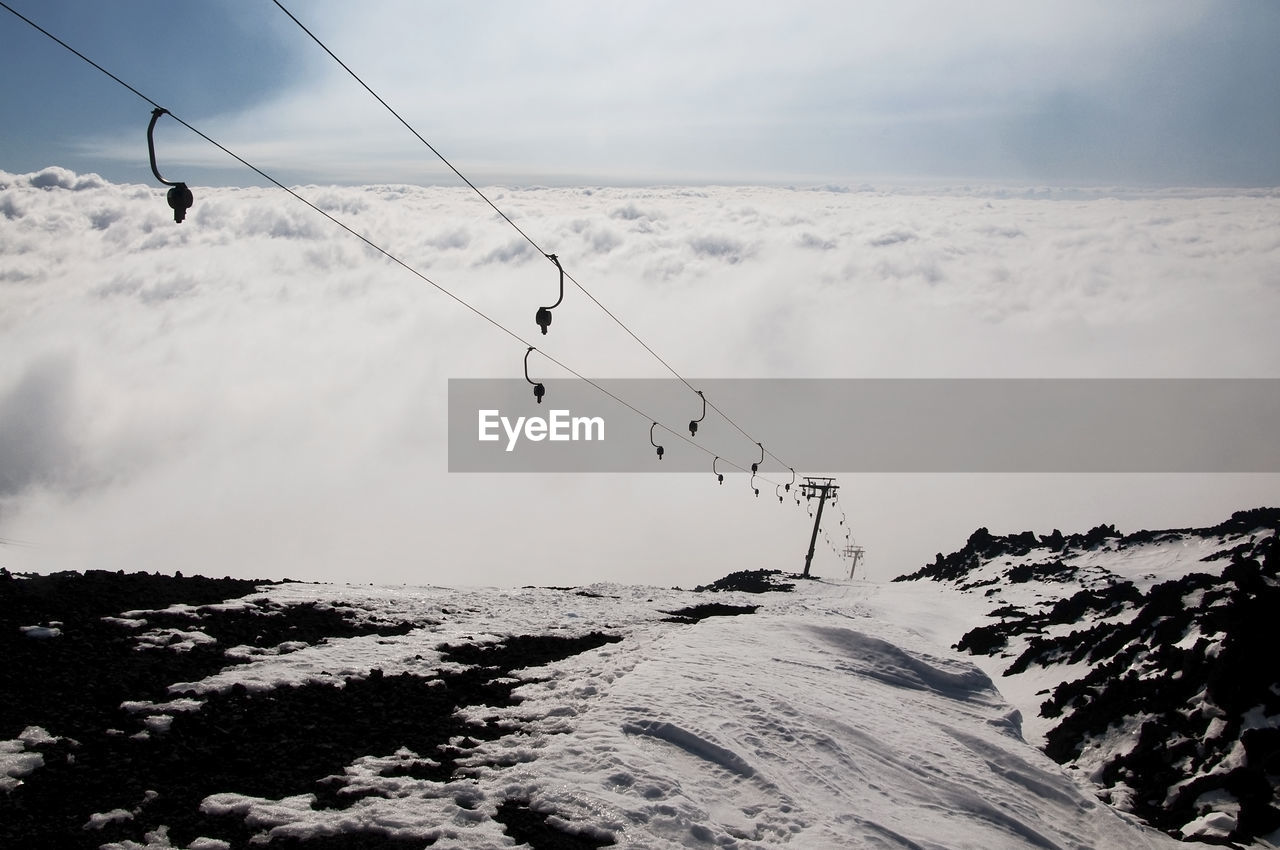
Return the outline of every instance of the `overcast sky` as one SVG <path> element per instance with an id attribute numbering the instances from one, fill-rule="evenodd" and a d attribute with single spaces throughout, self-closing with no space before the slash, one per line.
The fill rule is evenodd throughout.
<path id="1" fill-rule="evenodd" d="M 484 5 L 426 2 L 307 2 L 291 10 L 444 153 L 477 179 L 541 183 L 854 181 L 875 178 L 1143 185 L 1277 185 L 1280 180 L 1280 6 L 1267 0 L 1099 2 L 658 2 L 497 2 Z M 158 102 L 289 183 L 421 182 L 442 179 L 439 163 L 269 1 L 205 4 L 144 0 L 125 4 L 16 0 L 11 4 Z M 6 13 L 0 15 L 0 71 L 9 82 L 0 93 L 0 166 L 17 173 L 56 164 L 141 183 L 148 175 L 142 137 L 150 107 Z M 222 184 L 245 184 L 244 171 L 182 129 L 162 126 L 164 168 Z"/>
<path id="2" fill-rule="evenodd" d="M 1280 199 L 1279 7 L 1271 3 L 692 4 L 502 3 L 489 5 L 311 3 L 293 10 L 525 228 L 686 377 L 1280 377 Z M 570 584 L 601 579 L 693 585 L 744 567 L 800 568 L 811 522 L 803 509 L 750 495 L 745 476 L 631 475 L 448 475 L 444 433 L 448 378 L 519 377 L 524 348 L 278 190 L 254 188 L 255 178 L 171 120 L 157 128 L 161 172 L 192 183 L 197 205 L 175 226 L 146 162 L 147 104 L 0 10 L 0 247 L 0 566 L 34 570 L 98 567 L 343 580 Z M 547 338 L 538 337 L 531 312 L 555 290 L 554 269 L 433 159 L 272 4 L 17 2 L 13 5 L 184 118 L 288 183 L 306 183 L 305 196 L 587 375 L 664 378 L 667 372 L 572 288 Z M 842 508 L 876 578 L 890 578 L 961 546 L 973 528 L 1081 531 L 1105 521 L 1126 529 L 1213 524 L 1237 509 L 1280 503 L 1278 475 L 843 475 Z M 819 546 L 825 576 L 843 568 Z"/>

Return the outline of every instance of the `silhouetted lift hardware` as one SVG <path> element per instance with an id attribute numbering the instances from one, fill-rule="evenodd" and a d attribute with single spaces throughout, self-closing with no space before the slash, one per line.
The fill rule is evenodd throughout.
<path id="1" fill-rule="evenodd" d="M 718 483 L 722 485 L 724 480 L 724 475 L 717 472 L 716 465 L 719 459 L 717 455 L 713 460 L 713 473 L 717 475 Z"/>
<path id="2" fill-rule="evenodd" d="M 281 3 L 276 0 L 276 5 L 331 58 L 377 101 L 417 139 L 531 246 L 559 266 L 554 255 L 547 252 L 488 196 L 482 191 L 420 133 L 411 125 L 381 96 Z M 581 283 L 561 268 L 563 298 L 563 277 L 567 278 L 638 344 L 691 391 L 696 391 L 688 381 L 665 359 L 636 333 L 620 316 L 610 310 Z M 539 309 L 537 315 L 538 323 L 545 335 L 551 320 L 551 310 L 560 303 L 559 299 L 554 306 Z M 708 403 L 725 421 L 746 436 L 747 432 L 713 403 Z M 781 458 L 772 455 L 779 464 L 785 465 Z"/>
<path id="3" fill-rule="evenodd" d="M 800 488 L 808 501 L 815 497 L 819 499 L 816 516 L 808 551 L 806 555 L 803 576 L 808 577 L 814 552 L 816 540 L 820 526 L 824 506 L 830 497 L 834 496 L 838 491 L 839 487 L 832 478 L 806 477 Z"/>
<path id="4" fill-rule="evenodd" d="M 795 481 L 796 477 L 796 472 L 794 468 L 789 468 L 792 473 L 792 481 L 785 484 L 785 492 L 790 492 L 792 485 Z M 797 504 L 799 503 L 797 498 Z"/>
<path id="5" fill-rule="evenodd" d="M 541 307 L 536 311 L 535 320 L 540 328 L 543 335 L 547 334 L 549 325 L 552 321 L 552 315 L 551 310 L 559 306 L 563 299 L 564 293 L 564 280 L 565 274 L 556 254 L 546 254 L 545 256 L 554 263 L 559 271 L 559 296 L 553 305 Z"/>
<path id="6" fill-rule="evenodd" d="M 419 278 L 425 283 L 437 289 L 498 329 L 519 340 L 518 335 L 488 315 L 444 287 L 428 278 L 424 274 L 334 216 L 329 214 L 259 168 L 221 144 L 175 116 L 177 121 L 257 174 L 308 207 L 385 257 Z M 189 189 L 184 183 L 167 181 L 160 175 L 156 161 L 154 147 L 153 132 L 160 114 L 169 113 L 166 109 L 159 107 L 156 102 L 112 73 L 39 26 L 4 3 L 0 2 L 0 6 L 101 72 L 155 107 L 148 130 L 148 141 L 151 167 L 156 178 L 163 184 L 171 187 L 175 190 L 168 193 L 169 204 L 175 213 L 175 222 L 180 223 L 184 220 L 186 211 L 193 205 L 193 197 Z M 564 278 L 568 276 L 560 264 L 556 256 L 545 252 L 531 239 L 500 209 L 482 193 L 463 175 L 442 157 L 442 161 L 485 200 L 493 209 L 539 251 L 556 265 L 560 273 L 560 292 L 557 301 L 552 305 L 538 309 L 538 322 L 545 336 L 551 318 L 551 310 L 560 305 L 563 299 Z M 594 301 L 625 331 L 638 343 L 682 382 L 688 386 L 688 382 L 655 351 L 630 329 L 627 324 L 611 312 L 570 275 L 569 279 Z M 535 348 L 529 345 L 525 360 L 525 373 L 527 381 L 534 387 L 536 400 L 540 403 L 545 392 L 545 388 L 542 384 L 534 382 L 528 375 L 528 356 Z M 722 411 L 716 408 L 718 413 L 730 424 L 737 428 L 744 435 L 748 434 Z M 316 41 L 337 61 L 342 64 L 317 38 Z M 422 142 L 427 143 L 419 134 L 405 124 Z M 380 101 L 381 100 L 366 84 L 365 88 Z M 553 361 L 570 371 L 574 371 L 558 361 Z M 722 484 L 722 477 L 716 469 L 715 473 Z M 589 379 L 585 379 L 599 389 L 603 389 Z M 762 452 L 761 463 L 766 452 L 760 443 Z M 624 400 L 618 400 L 630 407 Z M 758 469 L 759 463 L 753 465 Z M 357 81 L 364 83 L 356 77 Z"/>
<path id="7" fill-rule="evenodd" d="M 846 559 L 851 559 L 851 564 L 848 578 L 852 579 L 857 566 L 865 551 L 864 547 L 850 543 L 846 545 L 842 553 Z"/>
<path id="8" fill-rule="evenodd" d="M 540 404 L 545 393 L 545 388 L 543 384 L 534 381 L 529 377 L 528 366 L 529 355 L 536 350 L 534 346 L 529 346 L 524 359 L 524 367 L 526 380 L 534 387 L 534 395 L 538 403 Z"/>
<path id="9" fill-rule="evenodd" d="M 650 439 L 652 444 L 656 449 L 656 453 L 660 461 L 663 457 L 664 453 L 664 448 L 655 442 L 654 437 L 654 429 L 659 425 L 656 421 L 651 424 Z"/>
<path id="10" fill-rule="evenodd" d="M 147 131 L 147 137 L 151 170 L 158 181 L 163 184 L 171 187 L 167 194 L 167 201 L 174 214 L 175 223 L 182 223 L 188 210 L 194 203 L 192 192 L 184 182 L 177 182 L 169 181 L 162 177 L 157 166 L 153 134 L 155 126 L 160 116 L 164 114 L 172 114 L 166 109 L 158 107 L 153 110 L 151 119 Z"/>
<path id="11" fill-rule="evenodd" d="M 706 411 L 706 401 L 705 396 L 702 391 L 696 391 L 702 400 L 702 414 L 698 419 L 690 421 L 689 426 L 691 436 L 696 436 L 698 424 L 705 419 Z"/>
<path id="12" fill-rule="evenodd" d="M 759 471 L 759 465 L 765 460 L 765 451 L 761 443 L 757 443 L 761 451 L 761 456 L 759 461 L 752 464 L 751 469 L 753 475 Z"/>

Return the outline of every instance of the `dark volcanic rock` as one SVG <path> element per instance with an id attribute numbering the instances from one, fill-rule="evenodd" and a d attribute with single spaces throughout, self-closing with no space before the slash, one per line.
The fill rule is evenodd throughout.
<path id="1" fill-rule="evenodd" d="M 738 571 L 727 575 L 710 584 L 696 587 L 694 592 L 709 592 L 736 591 L 752 593 L 779 592 L 788 592 L 794 589 L 794 583 L 783 581 L 781 570 L 762 570 Z"/>
<path id="2" fill-rule="evenodd" d="M 45 729 L 52 738 L 27 743 L 45 762 L 14 790 L 0 793 L 0 847 L 88 849 L 110 842 L 143 841 L 143 834 L 164 824 L 176 847 L 202 836 L 224 840 L 235 850 L 248 850 L 261 827 L 248 826 L 241 815 L 202 812 L 200 803 L 214 793 L 235 793 L 271 799 L 314 793 L 316 809 L 347 808 L 371 790 L 349 786 L 344 768 L 363 755 L 389 756 L 405 750 L 387 773 L 446 782 L 463 774 L 456 761 L 479 743 L 513 733 L 493 717 L 471 723 L 459 709 L 516 705 L 514 671 L 549 663 L 619 639 L 599 632 L 572 638 L 541 635 L 514 636 L 496 644 L 443 646 L 444 658 L 470 667 L 384 675 L 381 671 L 253 691 L 240 684 L 219 692 L 172 693 L 172 683 L 198 681 L 236 662 L 222 654 L 231 645 L 269 648 L 344 637 L 403 634 L 421 623 L 377 622 L 357 609 L 313 604 L 283 605 L 260 597 L 222 608 L 211 604 L 253 592 L 260 583 L 100 573 L 81 578 L 69 573 L 45 579 L 0 578 L 0 643 L 6 662 L 0 666 L 0 734 L 11 739 L 31 725 Z M 401 850 L 428 846 L 427 839 L 408 839 L 372 829 L 323 838 L 272 840 L 270 847 Z M 120 707 L 125 700 L 169 700 L 185 696 L 199 701 L 198 710 L 173 712 L 163 733 L 139 735 L 140 719 Z M 174 630 L 208 636 L 183 651 L 141 639 L 147 630 Z M 101 617 L 140 610 L 145 627 L 104 621 Z M 25 635 L 18 626 L 49 625 L 61 634 L 40 639 Z M 91 814 L 116 811 L 129 815 L 86 829 Z M 515 820 L 526 820 L 518 804 L 508 809 Z M 181 601 L 197 608 L 157 610 Z M 593 843 L 537 846 L 603 846 Z"/>
<path id="3" fill-rule="evenodd" d="M 1046 753 L 1066 765 L 1084 757 L 1096 765 L 1099 751 L 1107 754 L 1097 775 L 1105 798 L 1175 836 L 1190 822 L 1227 801 L 1228 811 L 1238 810 L 1232 841 L 1249 842 L 1280 828 L 1280 668 L 1271 657 L 1280 638 L 1280 510 L 1269 508 L 1234 513 L 1229 521 L 1210 528 L 1118 534 L 1112 526 L 1099 526 L 1086 534 L 1041 538 L 1041 546 L 1060 553 L 1059 558 L 1104 546 L 1117 550 L 1193 538 L 1222 542 L 1223 548 L 1203 560 L 1208 563 L 1228 561 L 1217 574 L 1210 568 L 1142 589 L 1112 575 L 1104 584 L 1022 610 L 1008 605 L 990 614 L 1001 619 L 964 634 L 956 648 L 978 654 L 996 655 L 1018 640 L 1024 648 L 1004 673 L 1015 676 L 1031 667 L 1086 663 L 1088 672 L 1057 687 L 1041 707 L 1041 716 L 1060 719 L 1047 736 Z M 1025 535 L 999 539 L 980 529 L 961 550 L 916 573 L 913 577 L 962 582 L 972 569 L 1014 552 L 1026 543 Z M 1009 566 L 999 583 L 1038 582 L 1047 589 L 1066 575 L 1058 558 L 1045 563 Z M 1081 625 L 1064 635 L 1061 626 Z"/>
<path id="4" fill-rule="evenodd" d="M 548 822 L 550 814 L 530 808 L 528 800 L 506 800 L 499 805 L 495 819 L 504 824 L 506 833 L 516 841 L 530 846 L 537 850 L 595 850 L 600 847 L 613 846 L 616 842 L 611 838 L 595 838 L 581 834 L 568 832 Z"/>
<path id="5" fill-rule="evenodd" d="M 753 613 L 760 607 L 755 605 L 739 606 L 716 603 L 708 603 L 668 612 L 669 617 L 665 618 L 667 622 L 694 623 L 710 617 L 721 616 L 733 616 Z"/>
<path id="6" fill-rule="evenodd" d="M 46 619 L 63 620 L 86 620 L 136 609 L 159 609 L 173 604 L 208 605 L 248 595 L 260 586 L 278 583 L 267 580 L 213 579 L 200 576 L 169 576 L 160 574 L 112 572 L 96 570 L 16 577 L 0 569 L 0 628 Z"/>
<path id="7" fill-rule="evenodd" d="M 223 654 L 234 645 L 273 647 L 285 642 L 315 643 L 327 638 L 375 634 L 405 634 L 413 624 L 357 622 L 350 612 L 308 604 L 287 607 L 264 600 L 246 602 L 244 608 L 216 609 L 211 605 L 255 591 L 261 582 L 98 572 L 0 580 L 0 655 L 6 662 L 0 666 L 0 739 L 12 739 L 28 726 L 41 726 L 54 735 L 80 737 L 111 726 L 121 726 L 119 705 L 126 700 L 165 700 L 170 683 L 199 680 L 239 661 Z M 217 641 L 199 644 L 183 652 L 139 643 L 139 632 L 157 628 L 201 632 Z M 40 640 L 27 637 L 19 627 L 58 622 L 59 637 Z M 147 626 L 136 629 L 102 617 L 141 610 Z M 201 606 L 193 611 L 162 610 L 177 603 Z"/>
<path id="8" fill-rule="evenodd" d="M 1050 535 L 1037 537 L 1030 531 L 1004 536 L 994 535 L 985 527 L 976 530 L 961 549 L 949 555 L 937 554 L 935 562 L 907 575 L 896 577 L 894 581 L 929 579 L 944 581 L 957 581 L 982 564 L 1003 556 L 1021 556 L 1038 547 L 1043 547 L 1059 554 L 1059 561 L 1074 552 L 1090 551 L 1109 545 L 1118 549 L 1190 535 L 1208 538 L 1244 534 L 1260 528 L 1280 529 L 1280 508 L 1266 507 L 1234 512 L 1229 520 L 1212 527 L 1199 529 L 1188 528 L 1157 531 L 1144 530 L 1127 535 L 1122 534 L 1112 525 L 1100 525 L 1083 534 L 1064 535 L 1056 528 Z"/>

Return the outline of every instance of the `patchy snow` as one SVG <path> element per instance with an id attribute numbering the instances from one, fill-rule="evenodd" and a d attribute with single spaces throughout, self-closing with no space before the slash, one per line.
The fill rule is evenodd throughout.
<path id="1" fill-rule="evenodd" d="M 18 736 L 18 740 L 32 746 L 41 744 L 52 743 L 58 739 L 51 735 L 44 729 L 38 726 L 29 726 Z"/>
<path id="2" fill-rule="evenodd" d="M 0 792 L 9 792 L 20 786 L 25 778 L 45 764 L 42 753 L 29 751 L 35 746 L 56 741 L 43 728 L 32 726 L 25 729 L 16 739 L 0 741 Z"/>
<path id="3" fill-rule="evenodd" d="M 100 850 L 176 850 L 169 840 L 167 828 L 161 827 L 156 830 L 147 832 L 144 837 L 145 844 L 129 840 L 119 842 L 112 842 L 101 845 Z M 229 845 L 225 842 L 207 839 L 198 839 L 187 846 L 186 850 L 229 850 Z"/>
<path id="4" fill-rule="evenodd" d="M 188 651 L 200 644 L 210 644 L 217 643 L 216 639 L 205 633 L 195 630 L 186 631 L 175 629 L 155 629 L 137 636 L 137 642 L 140 649 L 163 647 L 179 652 Z"/>
<path id="5" fill-rule="evenodd" d="M 32 625 L 19 627 L 21 632 L 26 636 L 31 638 L 40 639 L 54 638 L 61 636 L 62 632 L 59 628 L 48 626 L 42 626 Z"/>
<path id="6" fill-rule="evenodd" d="M 143 718 L 143 722 L 149 732 L 161 733 L 168 732 L 173 722 L 173 716 L 166 714 L 155 714 Z"/>
<path id="7" fill-rule="evenodd" d="M 1079 751 L 1058 764 L 1040 749 L 1061 718 L 1040 716 L 1058 687 L 1100 672 L 1143 689 L 1167 686 L 1157 654 L 1227 659 L 1232 650 L 1214 608 L 1223 592 L 1248 605 L 1245 584 L 1264 578 L 1238 550 L 1257 535 L 1161 532 L 1130 540 L 1101 531 L 1081 545 L 989 546 L 989 535 L 937 566 L 955 573 L 944 580 L 878 583 L 794 580 L 793 592 L 705 592 L 603 583 L 577 588 L 460 588 L 286 583 L 219 606 L 178 606 L 124 615 L 164 627 L 134 626 L 118 637 L 123 657 L 173 665 L 167 690 L 132 691 L 117 705 L 132 718 L 93 745 L 107 753 L 188 753 L 190 746 L 235 747 L 264 718 L 262 748 L 246 755 L 253 768 L 287 778 L 251 788 L 223 764 L 185 791 L 185 823 L 110 799 L 76 813 L 110 850 L 228 850 L 217 823 L 242 823 L 260 844 L 356 835 L 458 850 L 513 847 L 512 808 L 589 844 L 653 848 L 698 847 L 1161 848 L 1184 847 L 1175 836 L 1217 842 L 1248 830 L 1250 799 L 1222 789 L 1222 776 L 1248 766 L 1241 730 L 1275 729 L 1274 686 L 1228 711 L 1212 683 L 1189 676 L 1173 722 L 1167 704 L 1121 713 L 1082 732 Z M 1168 765 L 1183 777 L 1158 793 L 1179 817 L 1161 833 L 1130 816 L 1152 797 L 1137 760 L 1167 728 Z M 49 723 L 0 745 L 7 794 L 71 740 Z M 339 754 L 310 773 L 284 771 L 305 748 Z M 953 648 L 963 636 L 1008 624 L 978 655 Z M 1112 635 L 1114 645 L 1100 662 L 1070 648 L 1096 634 Z M 505 651 L 525 638 L 574 646 L 561 652 Z M 106 782 L 113 785 L 117 761 L 106 760 Z M 1125 650 L 1118 675 L 1104 666 Z"/>
<path id="8" fill-rule="evenodd" d="M 133 819 L 133 814 L 126 810 L 117 808 L 107 812 L 97 813 L 92 814 L 89 819 L 85 824 L 83 828 L 87 830 L 100 830 L 105 826 L 112 823 L 128 821 Z"/>
<path id="9" fill-rule="evenodd" d="M 43 756 L 39 753 L 26 752 L 26 743 L 19 739 L 0 741 L 0 791 L 8 792 L 19 786 L 22 780 L 44 764 Z"/>
<path id="10" fill-rule="evenodd" d="M 122 617 L 109 617 L 101 617 L 102 622 L 114 624 L 126 628 L 142 628 L 149 624 L 146 619 Z"/>
<path id="11" fill-rule="evenodd" d="M 1143 590 L 1161 582 L 1180 578 L 1192 572 L 1217 572 L 1214 567 L 1203 562 L 1203 558 L 1227 548 L 1222 539 L 1180 534 L 1170 540 L 1103 552 L 1079 552 L 1068 562 L 1085 563 L 1102 568 L 1110 574 L 1130 581 Z M 1246 533 L 1235 538 L 1234 542 L 1250 538 Z"/>
<path id="12" fill-rule="evenodd" d="M 481 742 L 458 761 L 461 773 L 448 783 L 416 778 L 391 769 L 428 753 L 371 753 L 346 768 L 346 792 L 358 798 L 347 808 L 320 808 L 310 793 L 272 800 L 225 792 L 207 797 L 202 808 L 209 813 L 234 813 L 269 837 L 317 837 L 355 831 L 434 840 L 434 848 L 509 848 L 511 840 L 494 816 L 502 800 L 524 799 L 564 829 L 642 847 L 917 846 L 992 848 L 1055 847 L 1173 847 L 1175 840 L 1135 824 L 1097 801 L 1020 735 L 1021 718 L 979 667 L 933 638 L 938 618 L 917 616 L 925 607 L 946 617 L 947 606 L 932 607 L 931 588 L 800 582 L 795 593 L 716 595 L 724 604 L 761 605 L 754 615 L 713 617 L 689 626 L 665 621 L 667 614 L 706 599 L 678 590 L 598 584 L 581 593 L 552 589 L 414 589 L 291 584 L 268 590 L 273 601 L 342 603 L 390 618 L 440 617 L 440 622 L 393 639 L 368 636 L 328 641 L 284 655 L 260 656 L 196 683 L 175 684 L 171 691 L 205 693 L 241 684 L 262 689 L 334 676 L 438 669 L 442 643 L 495 642 L 510 634 L 610 632 L 623 641 L 519 672 L 518 705 L 464 709 L 476 721 L 493 720 L 510 731 L 496 740 Z"/>
<path id="13" fill-rule="evenodd" d="M 1181 829 L 1183 836 L 1189 839 L 1227 839 L 1237 826 L 1236 818 L 1224 812 L 1211 812 L 1192 821 Z"/>
<path id="14" fill-rule="evenodd" d="M 973 653 L 967 656 L 995 680 L 1003 696 L 1022 711 L 1027 741 L 1044 748 L 1115 808 L 1136 813 L 1185 838 L 1267 844 L 1257 829 L 1274 817 L 1264 792 L 1238 799 L 1224 788 L 1276 786 L 1259 763 L 1261 735 L 1248 744 L 1242 734 L 1254 729 L 1273 734 L 1278 725 L 1273 668 L 1258 668 L 1247 647 L 1271 642 L 1278 511 L 1263 508 L 1239 512 L 1215 528 L 1121 534 L 1108 525 L 1075 535 L 1021 533 L 998 537 L 980 528 L 963 548 L 878 593 L 885 598 L 920 599 L 911 613 L 926 616 L 944 597 L 952 615 L 932 618 L 931 637 Z M 1248 746 L 1260 747 L 1251 764 Z"/>
<path id="15" fill-rule="evenodd" d="M 194 711 L 199 709 L 202 704 L 199 700 L 188 698 L 180 698 L 159 703 L 155 703 L 147 701 L 126 701 L 121 704 L 122 709 L 131 713 L 146 712 L 170 713 L 177 711 Z"/>

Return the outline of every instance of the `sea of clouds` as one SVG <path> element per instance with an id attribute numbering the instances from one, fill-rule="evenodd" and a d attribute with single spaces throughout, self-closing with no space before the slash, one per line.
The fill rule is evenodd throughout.
<path id="1" fill-rule="evenodd" d="M 527 342 L 592 378 L 667 377 L 671 374 L 571 283 L 545 338 L 532 315 L 557 295 L 556 268 L 469 189 L 396 185 L 298 188 L 301 195 L 419 272 L 417 277 L 277 188 L 193 188 L 196 206 L 176 225 L 159 186 L 117 184 L 52 167 L 32 174 L 0 173 L 0 540 L 0 563 L 14 569 L 108 568 L 386 582 L 564 584 L 594 579 L 692 585 L 741 567 L 799 568 L 810 522 L 804 510 L 751 495 L 745 478 L 679 475 L 449 476 L 444 437 L 448 378 L 520 377 Z M 493 203 L 685 377 L 1280 377 L 1280 191 L 866 187 L 487 188 Z M 1280 499 L 1280 476 L 875 475 L 842 477 L 844 508 L 875 578 L 897 575 L 959 545 L 978 524 L 1006 531 L 1115 522 L 1126 528 L 1211 523 L 1229 511 Z M 714 451 L 745 466 L 755 458 L 746 439 Z M 515 333 L 519 341 L 436 288 L 436 284 Z M 532 360 L 539 377 L 566 377 L 549 361 Z M 725 411 L 750 432 L 754 411 Z M 785 463 L 789 449 L 752 433 Z M 649 421 L 621 425 L 647 441 Z M 828 551 L 827 573 L 843 569 Z"/>

